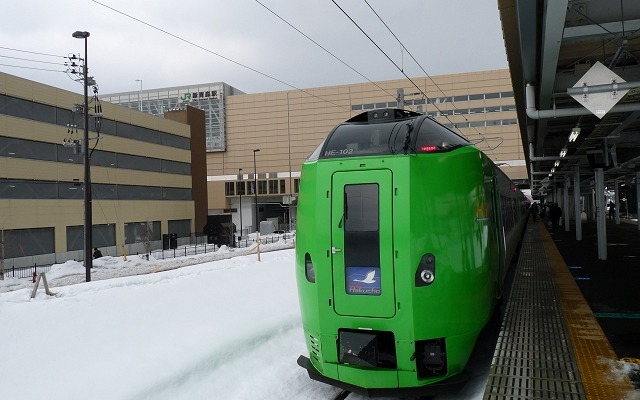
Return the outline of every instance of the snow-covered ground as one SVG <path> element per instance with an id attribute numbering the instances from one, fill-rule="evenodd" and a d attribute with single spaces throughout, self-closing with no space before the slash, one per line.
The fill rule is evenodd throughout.
<path id="1" fill-rule="evenodd" d="M 92 282 L 84 283 L 85 271 L 80 263 L 70 262 L 55 266 L 46 274 L 54 296 L 46 295 L 41 285 L 34 300 L 30 298 L 33 285 L 29 279 L 0 281 L 0 336 L 0 398 L 16 400 L 27 399 L 132 399 L 227 399 L 312 399 L 325 400 L 335 397 L 341 390 L 309 379 L 305 371 L 296 364 L 297 356 L 306 353 L 301 324 L 294 269 L 294 252 L 291 242 L 280 242 L 262 247 L 261 262 L 254 253 L 223 248 L 217 252 L 170 260 L 144 260 L 137 256 L 129 257 L 126 262 L 119 257 L 104 257 L 94 262 Z M 460 396 L 450 398 L 481 399 L 485 384 L 480 378 Z M 348 400 L 363 399 L 353 393 Z"/>

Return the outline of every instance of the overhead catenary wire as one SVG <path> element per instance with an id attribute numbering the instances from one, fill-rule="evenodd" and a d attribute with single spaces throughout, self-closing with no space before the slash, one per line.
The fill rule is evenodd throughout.
<path id="1" fill-rule="evenodd" d="M 95 3 L 148 26 L 159 31 L 224 59 L 235 64 L 271 79 L 326 102 L 343 109 L 348 109 L 348 108 L 314 94 L 307 90 L 302 89 L 288 83 L 273 76 L 264 73 L 256 69 L 240 63 L 195 43 L 163 29 L 104 4 L 96 0 L 91 0 Z M 394 98 L 396 97 L 372 81 L 340 59 L 335 56 L 335 55 L 298 29 L 274 13 L 278 17 L 288 24 L 336 59 L 375 85 L 390 96 Z M 425 98 L 429 98 L 425 93 L 408 75 L 404 73 L 403 68 L 399 67 L 366 33 L 356 24 L 358 27 L 392 63 L 420 92 Z M 24 51 L 28 53 L 44 55 L 54 57 L 61 57 L 56 55 L 36 52 Z M 437 85 L 424 69 L 421 65 L 420 67 L 428 77 L 438 88 L 440 92 L 444 93 Z M 29 67 L 23 67 L 15 66 L 21 68 L 38 69 L 47 71 L 60 72 L 67 72 Z M 407 49 L 407 52 L 418 65 L 420 65 L 412 54 Z M 274 12 L 259 1 L 255 0 L 261 5 L 272 13 Z M 6 49 L 18 51 L 19 50 L 4 47 L 0 47 Z M 333 1 L 335 5 L 343 11 L 337 3 Z M 370 8 L 375 12 L 369 3 L 365 1 Z M 440 111 L 437 105 L 433 104 L 434 107 Z M 355 21 L 349 17 L 352 21 L 355 25 Z M 446 119 L 452 121 L 445 115 Z M 396 35 L 393 36 L 399 41 Z M 406 46 L 402 46 L 406 51 Z M 390 28 L 385 24 L 390 31 Z M 353 112 L 353 110 L 348 111 Z"/>
<path id="2" fill-rule="evenodd" d="M 404 69 L 397 65 L 391 58 L 364 30 L 335 0 L 331 0 L 340 10 L 374 45 L 420 92 L 424 98 L 429 99 L 426 93 L 405 73 Z M 442 94 L 446 96 L 444 92 L 431 77 L 400 40 L 368 2 L 367 0 L 364 1 L 367 5 L 389 31 L 402 47 L 411 57 L 422 70 L 425 74 L 438 89 Z M 477 134 L 483 138 L 474 144 L 477 144 L 492 138 L 488 138 L 478 130 L 476 129 Z M 455 128 L 455 125 L 446 114 L 444 116 Z M 430 103 L 440 112 L 441 112 L 440 108 L 434 103 Z M 458 129 L 461 135 L 466 137 L 467 136 Z M 488 151 L 496 150 L 493 148 L 489 148 Z M 465 122 L 469 122 L 465 116 Z M 457 110 L 455 105 L 452 106 Z M 501 141 L 496 148 L 502 143 Z"/>
<path id="3" fill-rule="evenodd" d="M 295 30 L 338 61 L 356 73 L 369 82 L 375 85 L 379 89 L 395 99 L 397 97 L 383 88 L 360 72 L 326 48 L 313 39 L 277 13 L 258 0 L 254 0 L 259 4 L 290 27 Z"/>
<path id="4" fill-rule="evenodd" d="M 334 0 L 331 0 L 355 26 L 365 35 L 392 64 L 415 86 L 426 99 L 427 95 L 422 90 L 403 70 L 400 66 L 398 66 L 396 62 L 392 60 L 390 56 L 378 45 L 350 15 Z"/>
<path id="5" fill-rule="evenodd" d="M 251 71 L 301 92 L 313 97 L 332 104 L 339 108 L 351 110 L 330 100 L 323 98 L 308 91 L 263 72 L 225 56 L 196 43 L 142 20 L 96 0 L 91 1 L 95 3 L 149 27 L 172 37 L 178 40 L 209 53 L 241 67 Z"/>
<path id="6" fill-rule="evenodd" d="M 400 45 L 403 50 L 407 52 L 411 58 L 438 90 L 441 93 L 447 98 L 447 95 L 440 87 L 420 63 L 406 47 L 398 37 L 388 25 L 370 4 L 367 0 L 364 1 L 370 9 L 387 29 Z M 480 131 L 476 129 L 476 131 L 483 139 L 474 144 L 477 144 L 487 139 Z M 451 121 L 447 115 L 444 116 L 449 122 L 455 126 L 455 124 Z M 457 111 L 458 109 L 454 103 L 452 102 L 453 109 Z M 467 118 L 461 113 L 458 115 L 462 115 L 466 122 L 469 122 Z M 436 104 L 431 104 L 439 111 L 441 111 Z M 428 98 L 424 92 L 422 92 L 424 96 Z M 489 151 L 493 151 L 493 149 L 489 149 Z M 460 133 L 464 135 L 460 130 Z"/>

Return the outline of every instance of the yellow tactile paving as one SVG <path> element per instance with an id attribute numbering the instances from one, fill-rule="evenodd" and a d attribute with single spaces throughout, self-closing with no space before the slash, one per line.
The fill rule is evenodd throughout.
<path id="1" fill-rule="evenodd" d="M 629 380 L 613 372 L 612 368 L 617 358 L 607 339 L 592 312 L 547 230 L 539 223 L 540 232 L 548 258 L 554 282 L 572 343 L 579 370 L 588 400 L 617 400 L 638 399 L 638 394 Z"/>

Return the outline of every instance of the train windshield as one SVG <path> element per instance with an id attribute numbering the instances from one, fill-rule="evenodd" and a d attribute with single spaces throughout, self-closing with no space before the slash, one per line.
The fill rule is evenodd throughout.
<path id="1" fill-rule="evenodd" d="M 419 153 L 448 151 L 461 146 L 470 145 L 468 141 L 450 130 L 425 116 L 398 121 L 392 121 L 380 123 L 346 123 L 337 127 L 327 139 L 324 147 L 319 155 L 320 159 L 375 155 L 412 154 Z"/>

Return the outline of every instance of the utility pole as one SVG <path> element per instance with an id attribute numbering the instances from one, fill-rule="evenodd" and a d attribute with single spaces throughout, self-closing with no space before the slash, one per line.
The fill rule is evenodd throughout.
<path id="1" fill-rule="evenodd" d="M 5 272 L 4 265 L 5 253 L 4 230 L 4 226 L 0 227 L 0 280 L 4 280 L 4 270 Z"/>
<path id="2" fill-rule="evenodd" d="M 241 185 L 238 185 L 239 201 L 239 206 L 240 226 L 240 238 L 242 238 L 243 223 L 242 222 L 242 190 L 240 189 L 244 189 L 244 183 L 242 180 L 243 176 L 242 175 L 242 168 L 238 168 L 238 179 L 241 183 Z"/>
<path id="3" fill-rule="evenodd" d="M 83 77 L 82 79 L 84 91 L 84 133 L 82 146 L 84 165 L 84 258 L 86 277 L 86 282 L 91 282 L 92 254 L 92 202 L 89 151 L 89 118 L 88 95 L 88 84 L 89 86 L 88 71 L 87 40 L 91 33 L 84 31 L 77 31 L 72 34 L 73 38 L 84 39 L 84 45 L 85 49 L 83 67 Z"/>
<path id="4" fill-rule="evenodd" d="M 258 207 L 258 198 L 257 194 L 258 190 L 257 183 L 257 178 L 256 157 L 256 153 L 260 151 L 260 149 L 254 149 L 253 151 L 254 173 L 254 188 L 255 210 L 255 231 L 259 233 L 259 228 Z"/>
<path id="5" fill-rule="evenodd" d="M 142 79 L 137 79 L 134 81 L 139 82 L 140 82 L 139 101 L 139 111 L 143 112 L 142 101 Z"/>

